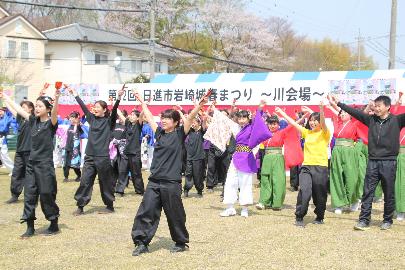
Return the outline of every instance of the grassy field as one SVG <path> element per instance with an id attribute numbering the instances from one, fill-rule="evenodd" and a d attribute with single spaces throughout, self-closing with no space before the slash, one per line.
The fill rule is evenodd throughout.
<path id="1" fill-rule="evenodd" d="M 116 199 L 116 213 L 107 215 L 97 214 L 103 207 L 97 182 L 96 182 L 91 203 L 85 208 L 86 214 L 79 217 L 74 217 L 75 203 L 73 196 L 78 184 L 74 182 L 62 183 L 62 171 L 58 169 L 58 192 L 57 201 L 61 210 L 60 224 L 61 234 L 49 237 L 40 234 L 48 225 L 39 206 L 37 209 L 36 236 L 27 240 L 20 240 L 18 236 L 25 231 L 25 224 L 19 224 L 23 206 L 22 200 L 18 204 L 7 205 L 3 202 L 9 198 L 9 177 L 3 168 L 0 175 L 0 269 L 200 269 L 368 269 L 405 269 L 405 222 L 395 222 L 392 231 L 380 231 L 379 227 L 382 216 L 382 203 L 373 205 L 372 228 L 366 232 L 353 231 L 353 226 L 358 218 L 358 213 L 345 213 L 339 216 L 334 214 L 328 207 L 324 226 L 308 224 L 305 229 L 294 227 L 294 207 L 297 193 L 287 191 L 285 209 L 279 211 L 251 209 L 249 218 L 245 219 L 239 216 L 228 218 L 220 218 L 219 213 L 223 208 L 219 195 L 220 189 L 211 194 L 205 194 L 201 200 L 193 196 L 184 200 L 187 217 L 187 225 L 190 235 L 190 250 L 180 254 L 170 254 L 169 249 L 173 245 L 164 214 L 155 237 L 150 246 L 151 253 L 138 257 L 131 257 L 133 246 L 130 234 L 133 222 L 141 197 L 136 195 L 132 187 L 128 189 L 125 197 Z M 314 219 L 312 209 L 304 222 L 309 223 Z M 258 199 L 258 189 L 254 187 L 254 197 Z"/>

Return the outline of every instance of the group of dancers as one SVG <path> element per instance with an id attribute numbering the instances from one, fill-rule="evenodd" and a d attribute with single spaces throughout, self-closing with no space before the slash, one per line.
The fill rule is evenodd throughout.
<path id="1" fill-rule="evenodd" d="M 21 221 L 27 223 L 26 232 L 20 237 L 27 238 L 34 235 L 35 208 L 39 199 L 44 214 L 50 225 L 45 234 L 53 235 L 59 232 L 59 208 L 56 202 L 57 186 L 53 159 L 54 139 L 58 132 L 64 133 L 64 178 L 68 179 L 69 169 L 73 168 L 80 184 L 74 196 L 77 207 L 74 216 L 85 214 L 84 209 L 91 199 L 94 182 L 97 176 L 106 213 L 114 213 L 115 195 L 123 196 L 128 180 L 132 179 L 135 192 L 143 197 L 135 218 L 131 234 L 135 247 L 132 255 L 137 256 L 148 251 L 148 246 L 157 230 L 162 209 L 165 213 L 174 245 L 171 252 L 182 252 L 188 248 L 189 236 L 186 226 L 186 216 L 181 197 L 187 198 L 193 185 L 197 191 L 197 197 L 202 197 L 206 181 L 206 192 L 211 192 L 218 183 L 223 185 L 222 197 L 226 208 L 220 213 L 221 217 L 235 216 L 237 212 L 235 206 L 238 201 L 241 208 L 240 216 L 249 217 L 249 206 L 253 205 L 253 178 L 256 173 L 260 182 L 260 197 L 255 207 L 260 210 L 270 209 L 282 210 L 286 191 L 286 170 L 298 171 L 298 193 L 295 214 L 295 226 L 305 227 L 304 218 L 307 213 L 311 197 L 315 206 L 315 224 L 324 224 L 328 190 L 331 195 L 331 202 L 336 214 L 341 214 L 345 207 L 355 212 L 361 205 L 360 219 L 354 229 L 365 230 L 369 228 L 373 198 L 379 182 L 384 193 L 384 219 L 380 229 L 391 229 L 395 212 L 398 220 L 405 219 L 405 114 L 395 114 L 402 101 L 402 94 L 395 105 L 391 105 L 390 97 L 380 96 L 367 106 L 360 109 L 345 105 L 333 96 L 328 96 L 329 105 L 319 104 L 319 112 L 314 112 L 304 106 L 301 115 L 292 117 L 277 106 L 272 115 L 264 110 L 266 102 L 262 100 L 256 112 L 240 110 L 233 106 L 228 110 L 217 110 L 214 103 L 207 107 L 210 91 L 187 113 L 179 106 L 162 112 L 158 124 L 140 93 L 133 90 L 142 110 L 133 109 L 129 114 L 118 109 L 125 89 L 124 85 L 111 109 L 105 101 L 99 100 L 89 109 L 72 87 L 64 86 L 73 95 L 83 111 L 86 125 L 82 123 L 79 112 L 72 112 L 69 116 L 70 124 L 62 132 L 58 125 L 58 101 L 62 89 L 55 89 L 54 97 L 42 95 L 33 103 L 26 100 L 17 105 L 2 91 L 0 96 L 9 110 L 15 112 L 19 128 L 17 147 L 11 181 L 12 203 L 24 187 L 24 207 Z M 151 156 L 150 148 L 153 144 L 153 158 L 149 162 L 150 175 L 145 189 L 142 173 L 143 154 Z M 80 168 L 81 163 L 80 142 L 84 133 L 87 138 L 82 172 Z M 329 131 L 325 118 L 325 110 L 330 110 L 333 115 L 334 132 Z M 332 147 L 330 160 L 327 152 Z M 186 179 L 182 185 L 183 174 Z"/>

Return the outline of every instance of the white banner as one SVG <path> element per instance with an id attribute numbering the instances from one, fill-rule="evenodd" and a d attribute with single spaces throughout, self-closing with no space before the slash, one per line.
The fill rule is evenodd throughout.
<path id="1" fill-rule="evenodd" d="M 243 74 L 239 73 L 229 74 L 218 74 L 214 77 L 210 74 L 194 74 L 162 75 L 170 78 L 170 82 L 135 84 L 127 84 L 126 92 L 121 102 L 122 105 L 133 105 L 137 103 L 131 91 L 135 88 L 141 93 L 145 100 L 149 100 L 151 105 L 192 105 L 194 99 L 200 99 L 210 88 L 214 91 L 210 97 L 210 101 L 216 100 L 218 105 L 230 105 L 235 99 L 238 106 L 244 105 L 251 106 L 259 104 L 261 99 L 265 99 L 269 105 L 318 105 L 321 100 L 325 100 L 328 93 L 332 93 L 336 95 L 343 101 L 349 104 L 365 104 L 379 95 L 387 95 L 394 99 L 397 95 L 397 85 L 405 89 L 405 70 L 383 70 L 379 71 L 353 71 L 298 73 L 290 72 L 264 74 L 260 81 L 244 80 L 247 75 L 259 77 L 253 73 Z M 122 88 L 122 84 L 105 84 L 101 85 L 73 85 L 87 104 L 99 99 L 111 102 L 116 101 L 117 91 Z M 62 93 L 61 104 L 76 104 L 75 100 L 66 93 Z M 207 77 L 213 82 L 201 81 L 201 76 Z"/>

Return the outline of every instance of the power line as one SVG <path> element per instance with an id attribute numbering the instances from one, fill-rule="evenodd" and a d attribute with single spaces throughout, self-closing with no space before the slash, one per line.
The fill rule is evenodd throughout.
<path id="1" fill-rule="evenodd" d="M 199 56 L 205 58 L 217 61 L 224 62 L 230 64 L 247 67 L 260 69 L 265 70 L 274 71 L 274 69 L 272 68 L 259 66 L 247 64 L 242 63 L 224 59 L 214 57 L 205 55 L 200 53 L 195 52 L 183 49 L 174 47 L 170 45 L 157 42 L 157 44 L 161 45 L 161 46 L 169 48 L 174 50 L 179 51 L 193 55 Z"/>
<path id="2" fill-rule="evenodd" d="M 253 65 L 238 62 L 219 58 L 210 56 L 184 49 L 175 47 L 164 43 L 156 42 L 158 44 L 163 47 L 169 48 L 174 50 L 193 55 L 225 63 L 232 64 L 239 66 L 254 68 L 264 70 L 274 71 L 274 69 L 272 68 Z M 11 38 L 15 38 L 33 40 L 39 40 L 53 42 L 59 42 L 82 43 L 101 44 L 108 45 L 106 44 L 117 45 L 145 45 L 150 44 L 145 42 L 110 42 L 94 41 L 78 40 L 59 40 L 39 38 L 24 37 L 10 36 L 5 37 Z M 29 58 L 35 60 L 46 60 L 43 58 Z M 66 59 L 60 58 L 62 59 L 51 59 L 54 60 L 64 60 L 69 61 L 73 59 Z M 126 61 L 131 61 L 130 59 Z"/>
<path id="3" fill-rule="evenodd" d="M 138 13 L 146 13 L 150 11 L 146 9 L 130 9 L 132 10 L 116 9 L 96 8 L 78 7 L 74 6 L 58 5 L 45 4 L 33 3 L 19 1 L 1 0 L 0 0 L 1 2 L 13 4 L 26 5 L 40 7 L 52 8 L 65 9 L 77 10 L 92 11 L 98 11 L 113 12 L 117 12 Z"/>

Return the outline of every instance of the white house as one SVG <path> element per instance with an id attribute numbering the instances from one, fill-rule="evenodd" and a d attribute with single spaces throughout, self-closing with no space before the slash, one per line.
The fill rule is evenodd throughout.
<path id="1" fill-rule="evenodd" d="M 140 43 L 141 41 L 111 31 L 103 30 L 74 23 L 69 25 L 44 31 L 43 32 L 48 39 L 45 49 L 45 78 L 47 82 L 61 81 L 69 83 L 87 83 L 91 84 L 96 83 L 102 84 L 115 83 L 122 83 L 132 79 L 141 74 L 149 75 L 149 46 L 144 44 L 97 44 L 97 42 L 103 43 L 108 42 Z M 166 49 L 156 48 L 155 67 L 156 74 L 163 73 L 168 73 L 168 60 L 175 56 Z"/>
<path id="2" fill-rule="evenodd" d="M 19 14 L 11 15 L 5 9 L 0 6 L 0 83 L 5 89 L 14 90 L 11 94 L 15 99 L 18 102 L 27 97 L 32 100 L 37 97 L 44 83 L 44 55 L 46 39 L 42 32 L 26 19 L 23 15 Z"/>

